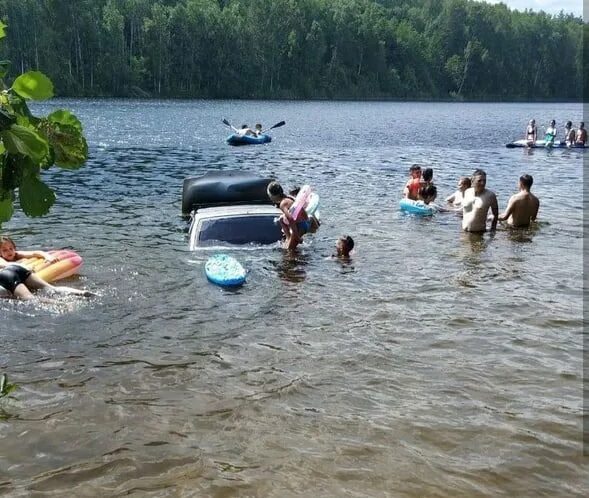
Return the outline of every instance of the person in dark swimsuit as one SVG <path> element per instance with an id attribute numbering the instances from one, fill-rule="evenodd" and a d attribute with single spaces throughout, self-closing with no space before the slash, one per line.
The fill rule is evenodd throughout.
<path id="1" fill-rule="evenodd" d="M 529 121 L 528 127 L 527 125 L 526 130 L 526 139 L 528 146 L 530 146 L 534 145 L 537 139 L 537 129 L 534 118 Z"/>
<path id="2" fill-rule="evenodd" d="M 17 251 L 14 243 L 9 237 L 0 237 L 0 289 L 7 291 L 10 297 L 26 300 L 34 299 L 35 295 L 31 292 L 32 290 L 43 289 L 58 293 L 81 295 L 87 297 L 96 295 L 89 291 L 62 286 L 57 287 L 50 284 L 35 274 L 30 270 L 17 262 L 30 252 Z"/>

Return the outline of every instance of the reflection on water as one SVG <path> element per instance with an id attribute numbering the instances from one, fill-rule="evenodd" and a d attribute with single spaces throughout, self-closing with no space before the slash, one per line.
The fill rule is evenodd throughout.
<path id="1" fill-rule="evenodd" d="M 195 496 L 493 496 L 583 496 L 588 475 L 581 456 L 582 226 L 581 184 L 583 155 L 572 151 L 509 150 L 501 145 L 517 137 L 531 115 L 547 114 L 564 121 L 582 113 L 579 105 L 184 101 L 145 102 L 123 101 L 66 101 L 85 124 L 91 147 L 91 161 L 78 172 L 54 170 L 45 177 L 60 196 L 49 217 L 29 220 L 18 213 L 4 229 L 24 247 L 70 248 L 81 253 L 85 262 L 81 277 L 66 284 L 100 291 L 98 299 L 62 303 L 72 307 L 63 311 L 0 300 L 0 372 L 7 372 L 19 389 L 0 401 L 0 493 L 9 496 Z M 292 255 L 276 247 L 230 251 L 249 270 L 245 286 L 229 292 L 207 282 L 203 264 L 215 250 L 190 252 L 180 208 L 182 179 L 209 171 L 239 169 L 276 177 L 287 189 L 309 182 L 321 196 L 322 227 Z M 500 227 L 495 234 L 463 234 L 458 216 L 446 212 L 427 219 L 401 214 L 397 202 L 412 163 L 432 167 L 440 199 L 453 192 L 458 178 L 481 166 L 488 173 L 488 184 L 504 209 L 522 172 L 534 175 L 534 191 L 541 201 L 539 226 L 521 231 Z M 266 122 L 287 121 L 268 146 L 237 148 L 226 147 L 222 115 Z M 350 234 L 357 244 L 351 261 L 329 258 L 340 235 Z M 415 126 L 399 126 L 390 138 L 390 116 L 412 116 Z M 415 127 L 432 138 L 429 144 L 415 144 Z M 143 123 L 140 133 L 123 123 Z M 447 130 L 458 138 L 449 144 Z"/>

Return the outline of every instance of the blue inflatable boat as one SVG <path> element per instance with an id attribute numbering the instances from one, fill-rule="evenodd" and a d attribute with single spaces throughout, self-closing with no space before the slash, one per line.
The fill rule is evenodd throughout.
<path id="1" fill-rule="evenodd" d="M 241 145 L 247 145 L 262 144 L 271 142 L 271 135 L 262 134 L 258 136 L 254 136 L 246 135 L 242 136 L 237 134 L 231 134 L 227 139 L 227 144 L 236 146 Z"/>

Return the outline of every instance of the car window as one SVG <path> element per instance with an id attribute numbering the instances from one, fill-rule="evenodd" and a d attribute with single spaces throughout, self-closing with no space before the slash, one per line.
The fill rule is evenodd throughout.
<path id="1" fill-rule="evenodd" d="M 198 246 L 214 245 L 214 242 L 223 242 L 231 244 L 246 244 L 250 243 L 263 244 L 271 244 L 281 240 L 282 234 L 279 224 L 274 222 L 275 215 L 250 215 L 237 217 L 205 219 L 201 223 L 198 238 Z"/>

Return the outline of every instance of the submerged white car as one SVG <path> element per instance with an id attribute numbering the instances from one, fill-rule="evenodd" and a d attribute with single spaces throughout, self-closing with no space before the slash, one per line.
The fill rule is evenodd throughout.
<path id="1" fill-rule="evenodd" d="M 277 208 L 271 205 L 233 205 L 229 206 L 212 207 L 200 209 L 192 214 L 192 221 L 189 229 L 191 250 L 206 247 L 212 247 L 228 245 L 243 245 L 247 244 L 264 245 L 273 244 L 281 240 L 282 236 L 280 225 L 277 220 L 281 213 Z"/>
<path id="2" fill-rule="evenodd" d="M 182 198 L 182 211 L 185 216 L 190 216 L 191 222 L 189 229 L 190 249 L 194 250 L 198 248 L 248 244 L 263 245 L 274 244 L 282 239 L 282 231 L 277 220 L 281 213 L 269 200 L 266 189 L 272 179 L 260 177 L 251 173 L 231 171 L 208 172 L 203 176 L 184 179 Z"/>

